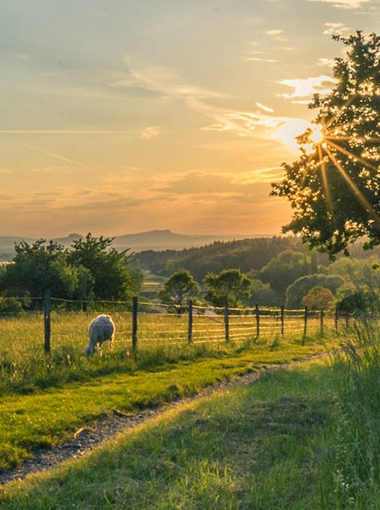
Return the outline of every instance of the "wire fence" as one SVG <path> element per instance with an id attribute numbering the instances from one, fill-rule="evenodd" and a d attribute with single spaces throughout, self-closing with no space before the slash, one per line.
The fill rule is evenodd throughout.
<path id="1" fill-rule="evenodd" d="M 342 328 L 346 328 L 353 320 L 353 316 L 339 314 L 336 310 L 327 312 L 305 309 L 266 308 L 258 305 L 250 308 L 216 307 L 196 305 L 191 302 L 181 306 L 139 300 L 135 298 L 128 301 L 103 300 L 99 301 L 73 300 L 54 298 L 47 293 L 44 297 L 17 298 L 30 309 L 20 314 L 4 313 L 0 315 L 0 354 L 12 351 L 12 346 L 17 345 L 17 349 L 25 353 L 35 350 L 41 350 L 48 354 L 54 349 L 65 347 L 86 347 L 88 325 L 93 318 L 102 313 L 111 315 L 116 326 L 116 332 L 112 347 L 116 351 L 126 349 L 133 351 L 156 347 L 222 343 L 242 343 L 248 340 L 269 339 L 279 337 L 297 336 L 304 341 L 308 335 L 319 334 L 323 336 L 328 330 L 337 332 Z"/>

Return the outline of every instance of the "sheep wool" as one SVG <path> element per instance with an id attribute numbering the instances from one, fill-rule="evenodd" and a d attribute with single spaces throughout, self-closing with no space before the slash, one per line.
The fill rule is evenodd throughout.
<path id="1" fill-rule="evenodd" d="M 89 327 L 89 345 L 84 350 L 87 355 L 94 353 L 98 345 L 101 347 L 103 343 L 108 340 L 113 341 L 115 333 L 115 325 L 112 319 L 109 315 L 101 314 L 92 320 Z"/>

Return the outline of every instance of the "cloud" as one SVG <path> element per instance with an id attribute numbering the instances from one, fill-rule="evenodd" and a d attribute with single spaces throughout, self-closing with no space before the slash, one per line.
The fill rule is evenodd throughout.
<path id="1" fill-rule="evenodd" d="M 211 98 L 222 98 L 227 96 L 222 93 L 187 83 L 179 74 L 169 67 L 157 65 L 143 65 L 136 63 L 129 57 L 125 57 L 125 61 L 128 66 L 128 73 L 123 75 L 118 79 L 111 81 L 110 86 L 115 87 L 141 88 L 153 91 L 159 92 L 170 97 L 181 98 L 196 98 L 200 99 Z"/>
<path id="2" fill-rule="evenodd" d="M 143 139 L 148 140 L 157 137 L 161 134 L 161 129 L 157 126 L 149 126 L 140 132 L 140 135 Z"/>
<path id="3" fill-rule="evenodd" d="M 71 167 L 65 166 L 53 167 L 55 166 L 49 166 L 47 167 L 39 167 L 33 168 L 32 167 L 31 172 L 42 173 L 70 173 L 78 170 Z"/>
<path id="4" fill-rule="evenodd" d="M 324 25 L 325 29 L 323 33 L 323 34 L 330 35 L 342 35 L 347 33 L 351 31 L 352 30 L 351 28 L 344 25 L 343 23 L 339 22 L 329 22 Z"/>
<path id="5" fill-rule="evenodd" d="M 269 58 L 252 57 L 248 57 L 243 60 L 248 61 L 263 62 L 270 63 L 278 63 L 279 61 L 275 59 Z"/>
<path id="6" fill-rule="evenodd" d="M 340 8 L 349 9 L 355 9 L 359 8 L 364 4 L 369 2 L 371 0 L 306 0 L 309 1 L 327 3 L 331 4 L 336 7 Z"/>
<path id="7" fill-rule="evenodd" d="M 3 174 L 7 174 L 11 173 L 11 170 L 7 168 L 1 168 L 0 166 L 0 175 L 1 173 Z"/>
<path id="8" fill-rule="evenodd" d="M 335 64 L 335 60 L 333 57 L 332 59 L 326 58 L 320 58 L 318 61 L 318 65 L 322 66 L 326 66 L 332 68 L 333 68 Z"/>
<path id="9" fill-rule="evenodd" d="M 257 107 L 266 112 L 270 113 L 274 113 L 274 110 L 271 108 L 264 105 L 259 102 L 256 102 Z"/>
<path id="10" fill-rule="evenodd" d="M 268 35 L 273 36 L 277 36 L 282 34 L 283 32 L 283 30 L 281 29 L 277 29 L 273 30 L 270 30 L 265 33 Z"/>
<path id="11" fill-rule="evenodd" d="M 294 99 L 311 97 L 315 93 L 325 94 L 330 92 L 331 88 L 327 85 L 336 83 L 336 79 L 326 75 L 322 75 L 317 77 L 311 77 L 303 79 L 288 79 L 282 80 L 278 83 L 290 87 L 294 89 L 292 93 L 288 94 L 280 94 L 277 96 L 287 99 Z"/>

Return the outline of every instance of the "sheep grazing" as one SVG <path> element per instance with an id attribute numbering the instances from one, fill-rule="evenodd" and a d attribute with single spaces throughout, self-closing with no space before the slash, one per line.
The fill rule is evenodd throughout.
<path id="1" fill-rule="evenodd" d="M 114 338 L 115 330 L 115 325 L 111 317 L 107 315 L 102 314 L 91 321 L 89 328 L 89 345 L 83 350 L 88 356 L 94 353 L 97 346 L 101 347 L 104 341 L 110 340 L 112 346 L 112 342 Z"/>

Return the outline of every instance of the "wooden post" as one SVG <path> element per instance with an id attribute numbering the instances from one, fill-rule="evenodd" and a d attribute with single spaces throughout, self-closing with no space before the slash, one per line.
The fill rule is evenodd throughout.
<path id="1" fill-rule="evenodd" d="M 135 353 L 137 349 L 137 343 L 138 317 L 138 299 L 137 297 L 133 297 L 132 310 L 132 348 Z"/>
<path id="2" fill-rule="evenodd" d="M 229 341 L 229 314 L 228 305 L 225 305 L 224 312 L 225 333 L 225 340 L 227 344 Z"/>
<path id="3" fill-rule="evenodd" d="M 284 306 L 281 306 L 281 335 L 284 336 Z"/>
<path id="4" fill-rule="evenodd" d="M 260 332 L 260 319 L 259 306 L 257 303 L 255 307 L 256 325 L 256 338 L 259 338 Z"/>
<path id="5" fill-rule="evenodd" d="M 339 309 L 335 308 L 335 330 L 337 334 L 338 332 L 338 310 Z"/>
<path id="6" fill-rule="evenodd" d="M 303 341 L 302 343 L 304 346 L 305 342 L 307 333 L 307 329 L 308 313 L 308 308 L 309 307 L 305 306 L 304 317 L 304 326 Z"/>
<path id="7" fill-rule="evenodd" d="M 188 306 L 188 343 L 192 343 L 193 322 L 193 302 L 190 300 L 189 299 Z"/>
<path id="8" fill-rule="evenodd" d="M 320 310 L 320 333 L 322 337 L 324 334 L 324 311 L 322 310 Z"/>
<path id="9" fill-rule="evenodd" d="M 50 354 L 51 350 L 51 297 L 50 292 L 48 289 L 45 293 L 44 304 L 44 350 L 46 354 Z"/>

